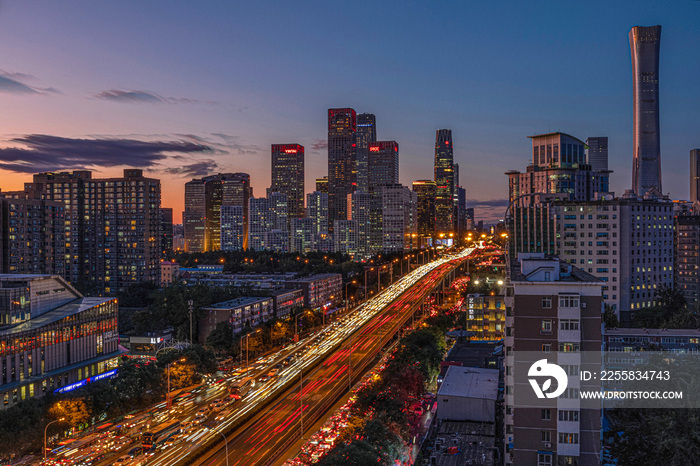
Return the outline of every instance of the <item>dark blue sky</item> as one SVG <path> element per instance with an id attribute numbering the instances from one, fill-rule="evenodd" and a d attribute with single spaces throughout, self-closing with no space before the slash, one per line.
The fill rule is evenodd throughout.
<path id="1" fill-rule="evenodd" d="M 674 198 L 688 198 L 688 152 L 700 145 L 700 25 L 700 1 L 690 0 L 667 2 L 624 1 L 590 2 L 371 2 L 85 1 L 58 1 L 0 2 L 0 133 L 5 147 L 21 144 L 9 140 L 19 135 L 42 134 L 72 138 L 113 137 L 164 141 L 199 140 L 217 150 L 157 161 L 151 174 L 163 179 L 164 205 L 182 210 L 184 181 L 207 170 L 250 171 L 257 196 L 269 185 L 269 144 L 298 142 L 307 146 L 307 190 L 313 189 L 313 179 L 326 173 L 326 108 L 340 106 L 377 114 L 379 139 L 396 139 L 400 145 L 400 180 L 404 183 L 432 177 L 434 132 L 439 128 L 451 128 L 467 198 L 483 201 L 507 198 L 506 169 L 525 169 L 529 155 L 528 135 L 559 130 L 584 139 L 589 136 L 609 136 L 613 189 L 620 194 L 631 184 L 632 95 L 628 30 L 635 25 L 662 25 L 660 86 L 662 159 L 664 187 Z M 14 189 L 30 175 L 3 177 L 2 189 Z M 477 206 L 477 216 L 493 220 L 502 211 Z M 119 169 L 112 164 L 84 164 L 109 175 Z"/>

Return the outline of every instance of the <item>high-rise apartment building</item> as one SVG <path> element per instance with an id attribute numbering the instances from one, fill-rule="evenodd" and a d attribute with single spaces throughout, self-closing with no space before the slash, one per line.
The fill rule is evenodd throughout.
<path id="1" fill-rule="evenodd" d="M 398 143 L 394 141 L 369 142 L 368 153 L 369 181 L 369 186 L 372 188 L 379 186 L 390 184 L 395 184 L 399 182 L 399 150 Z"/>
<path id="2" fill-rule="evenodd" d="M 398 184 L 381 186 L 382 202 L 382 251 L 389 252 L 409 251 L 417 246 L 417 194 L 405 186 Z"/>
<path id="3" fill-rule="evenodd" d="M 412 187 L 417 196 L 417 228 L 420 241 L 419 242 L 420 247 L 425 247 L 430 245 L 435 233 L 435 224 L 436 212 L 435 208 L 436 196 L 436 183 L 432 180 L 418 180 L 413 182 Z"/>
<path id="4" fill-rule="evenodd" d="M 436 231 L 443 232 L 448 232 L 453 230 L 454 223 L 453 216 L 454 204 L 453 200 L 454 186 L 454 173 L 453 154 L 452 133 L 450 129 L 440 129 L 436 131 L 434 170 L 434 178 L 436 185 L 436 199 L 435 203 L 436 213 Z"/>
<path id="5" fill-rule="evenodd" d="M 351 205 L 350 209 L 351 213 L 351 218 L 356 224 L 356 228 L 357 232 L 356 237 L 356 255 L 361 258 L 366 258 L 371 256 L 373 252 L 371 241 L 371 201 L 372 197 L 369 193 L 362 191 L 357 191 L 350 195 L 350 199 Z"/>
<path id="6" fill-rule="evenodd" d="M 161 248 L 164 255 L 173 250 L 173 208 L 161 208 L 159 220 L 160 224 Z"/>
<path id="7" fill-rule="evenodd" d="M 357 234 L 358 231 L 356 222 L 352 220 L 335 220 L 334 225 L 334 251 L 337 252 L 354 256 L 357 254 L 358 239 Z"/>
<path id="8" fill-rule="evenodd" d="M 632 61 L 633 85 L 633 170 L 632 190 L 639 196 L 643 196 L 649 189 L 655 188 L 662 193 L 662 181 L 660 143 L 659 104 L 659 60 L 661 25 L 648 27 L 634 26 L 629 34 Z"/>
<path id="9" fill-rule="evenodd" d="M 274 144 L 271 146 L 272 158 L 271 181 L 270 191 L 274 192 L 278 192 L 286 195 L 288 200 L 288 214 L 289 218 L 300 218 L 304 216 L 304 146 L 297 144 Z"/>
<path id="10" fill-rule="evenodd" d="M 596 381 L 583 381 L 579 374 L 584 370 L 600 372 L 600 357 L 589 359 L 582 354 L 599 355 L 601 350 L 601 319 L 603 308 L 601 293 L 602 282 L 593 276 L 556 258 L 547 258 L 542 254 L 520 254 L 517 261 L 509 264 L 507 288 L 505 299 L 506 321 L 505 350 L 505 366 L 504 447 L 505 465 L 568 465 L 591 466 L 600 464 L 600 448 L 601 410 L 592 408 L 583 402 L 579 393 L 583 390 L 595 390 Z M 529 371 L 534 362 L 543 358 L 548 362 L 557 364 L 568 374 L 567 388 L 558 398 L 544 399 L 533 398 Z M 531 397 L 538 401 L 525 403 Z"/>
<path id="11" fill-rule="evenodd" d="M 314 234 L 328 234 L 329 229 L 328 226 L 328 193 L 316 191 L 311 193 L 307 194 L 307 198 L 306 217 L 312 219 L 314 223 Z"/>
<path id="12" fill-rule="evenodd" d="M 314 239 L 314 222 L 312 218 L 292 218 L 290 223 L 291 223 L 289 247 L 290 252 L 298 253 L 302 253 L 304 254 L 315 250 Z"/>
<path id="13" fill-rule="evenodd" d="M 675 229 L 674 256 L 675 284 L 676 289 L 682 292 L 689 306 L 695 306 L 700 299 L 700 216 L 696 215 L 677 215 L 674 220 Z"/>
<path id="14" fill-rule="evenodd" d="M 630 191 L 621 198 L 616 198 L 610 193 L 597 200 L 585 201 L 546 200 L 546 195 L 525 207 L 516 206 L 512 209 L 510 247 L 512 255 L 523 252 L 543 252 L 554 254 L 603 281 L 602 288 L 604 302 L 613 309 L 623 323 L 631 322 L 634 311 L 653 306 L 655 302 L 655 293 L 661 286 L 673 286 L 673 203 L 667 199 L 651 198 L 639 199 Z"/>
<path id="15" fill-rule="evenodd" d="M 271 193 L 267 198 L 250 198 L 249 203 L 249 214 L 250 216 L 248 226 L 249 248 L 256 250 L 263 250 L 267 249 L 279 252 L 288 252 L 289 248 L 289 235 L 287 211 L 287 196 L 281 193 Z"/>
<path id="16" fill-rule="evenodd" d="M 328 183 L 329 205 L 329 227 L 332 228 L 333 221 L 347 219 L 347 195 L 353 193 L 356 187 L 356 144 L 355 140 L 356 126 L 356 111 L 350 108 L 328 109 Z"/>
<path id="17" fill-rule="evenodd" d="M 357 189 L 363 191 L 367 192 L 369 187 L 368 163 L 369 151 L 369 143 L 377 141 L 376 119 L 374 114 L 364 113 L 357 115 L 356 147 L 357 161 Z"/>
<path id="18" fill-rule="evenodd" d="M 65 276 L 71 282 L 85 289 L 109 295 L 125 290 L 131 284 L 144 281 L 159 282 L 161 249 L 160 222 L 160 180 L 144 177 L 140 169 L 125 169 L 123 178 L 93 179 L 91 171 L 79 171 L 55 173 L 43 173 L 34 175 L 33 182 L 25 186 L 25 191 L 31 191 L 34 198 L 38 195 L 43 199 L 64 203 L 65 239 L 65 253 L 66 257 Z"/>
<path id="19" fill-rule="evenodd" d="M 65 235 L 64 204 L 60 202 L 28 198 L 26 193 L 25 192 L 0 193 L 0 273 L 65 275 L 66 260 L 65 255 Z"/>
<path id="20" fill-rule="evenodd" d="M 231 251 L 244 249 L 244 239 L 246 235 L 244 220 L 244 212 L 242 206 L 226 205 L 222 205 L 220 218 L 221 224 L 220 238 L 222 251 Z"/>
<path id="21" fill-rule="evenodd" d="M 608 171 L 608 137 L 590 137 L 586 139 L 587 153 L 586 159 L 592 170 L 605 172 Z"/>
<path id="22" fill-rule="evenodd" d="M 694 149 L 690 151 L 690 202 L 694 203 L 700 199 L 700 149 Z"/>
<path id="23" fill-rule="evenodd" d="M 186 252 L 204 252 L 222 249 L 220 240 L 221 224 L 220 214 L 222 205 L 239 206 L 244 209 L 244 223 L 247 228 L 248 208 L 248 200 L 252 195 L 249 175 L 244 173 L 225 173 L 192 180 L 185 184 L 185 211 L 183 215 L 185 234 Z M 244 237 L 244 248 L 248 240 Z"/>

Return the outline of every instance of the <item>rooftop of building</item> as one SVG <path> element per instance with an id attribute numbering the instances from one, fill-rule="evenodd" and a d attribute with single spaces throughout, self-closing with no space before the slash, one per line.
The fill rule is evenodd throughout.
<path id="1" fill-rule="evenodd" d="M 457 396 L 469 398 L 497 400 L 498 398 L 499 370 L 473 367 L 450 366 L 438 391 L 438 395 L 449 396 Z"/>
<path id="2" fill-rule="evenodd" d="M 462 364 L 462 366 L 475 367 L 486 367 L 490 358 L 502 354 L 502 341 L 489 341 L 465 340 L 459 339 L 450 350 L 445 360 L 449 362 L 457 362 Z"/>
<path id="3" fill-rule="evenodd" d="M 242 297 L 218 303 L 202 308 L 204 310 L 234 309 L 238 307 L 256 303 L 259 302 L 272 300 L 270 297 Z"/>
<path id="4" fill-rule="evenodd" d="M 517 260 L 512 261 L 510 275 L 511 277 L 510 282 L 544 282 L 548 281 L 555 282 L 602 283 L 600 279 L 587 272 L 564 261 L 560 260 L 558 256 L 547 256 L 543 253 L 519 253 Z M 556 272 L 555 276 L 550 276 L 550 280 L 545 280 L 539 278 L 543 271 L 551 271 Z"/>
<path id="5" fill-rule="evenodd" d="M 483 423 L 468 421 L 442 421 L 434 435 L 433 442 L 434 447 L 429 457 L 434 457 L 436 466 L 461 466 L 470 464 L 487 465 L 494 465 L 494 448 L 496 444 L 495 431 L 495 425 L 491 423 Z"/>
<path id="6" fill-rule="evenodd" d="M 82 312 L 99 305 L 113 300 L 116 301 L 116 298 L 104 297 L 83 297 L 70 302 L 27 321 L 8 328 L 0 330 L 0 337 L 39 329 L 43 327 L 61 320 L 65 318 Z"/>
<path id="7" fill-rule="evenodd" d="M 700 337 L 700 329 L 690 329 L 642 328 L 606 328 L 603 336 L 663 336 L 677 336 Z"/>
<path id="8" fill-rule="evenodd" d="M 321 274 L 318 274 L 302 277 L 295 278 L 290 281 L 297 282 L 307 282 L 325 279 L 332 278 L 341 277 L 343 274 L 335 273 L 325 273 Z"/>
<path id="9" fill-rule="evenodd" d="M 527 137 L 531 139 L 539 138 L 555 136 L 564 136 L 573 139 L 579 143 L 587 147 L 588 148 L 587 144 L 579 139 L 573 136 L 566 133 L 560 132 L 552 132 L 548 133 L 529 136 Z"/>

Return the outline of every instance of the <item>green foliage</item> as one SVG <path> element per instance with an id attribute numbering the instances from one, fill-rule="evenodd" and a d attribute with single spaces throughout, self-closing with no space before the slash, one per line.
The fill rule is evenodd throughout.
<path id="1" fill-rule="evenodd" d="M 634 322 L 636 327 L 651 328 L 698 328 L 699 321 L 697 309 L 688 309 L 683 295 L 680 290 L 675 290 L 669 287 L 663 286 L 656 291 L 655 296 L 656 305 L 651 307 L 640 309 L 634 315 Z"/>
<path id="2" fill-rule="evenodd" d="M 335 448 L 319 462 L 319 466 L 363 466 L 372 465 L 387 466 L 391 464 L 390 460 L 386 454 L 378 450 L 368 442 L 363 440 L 359 440 L 346 444 L 342 444 Z"/>
<path id="3" fill-rule="evenodd" d="M 206 346 L 210 347 L 220 353 L 230 351 L 234 341 L 233 334 L 233 327 L 228 321 L 218 322 L 215 328 L 209 335 L 206 340 Z"/>
<path id="4" fill-rule="evenodd" d="M 7 460 L 10 453 L 24 454 L 33 449 L 40 449 L 43 441 L 43 430 L 47 423 L 54 419 L 45 419 L 45 413 L 48 397 L 38 399 L 34 398 L 28 399 L 0 412 L 0 446 L 0 460 Z M 60 424 L 56 423 L 51 428 L 59 428 Z"/>
<path id="5" fill-rule="evenodd" d="M 619 321 L 614 311 L 611 306 L 605 304 L 604 319 L 604 323 L 606 328 L 617 328 L 619 325 Z"/>
<path id="6" fill-rule="evenodd" d="M 611 437 L 611 453 L 620 466 L 632 466 L 644 464 L 651 465 L 677 466 L 697 464 L 697 456 L 700 449 L 700 411 L 696 409 L 621 409 L 607 412 L 615 433 Z"/>

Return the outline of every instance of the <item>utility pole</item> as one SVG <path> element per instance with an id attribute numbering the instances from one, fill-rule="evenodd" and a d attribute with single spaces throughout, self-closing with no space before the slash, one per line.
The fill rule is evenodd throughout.
<path id="1" fill-rule="evenodd" d="M 301 432 L 301 438 L 302 440 L 304 435 L 303 420 L 303 369 L 300 369 L 300 410 Z"/>
<path id="2" fill-rule="evenodd" d="M 193 300 L 189 299 L 191 300 L 188 300 L 189 311 L 190 329 L 190 345 L 194 344 L 193 343 Z"/>

